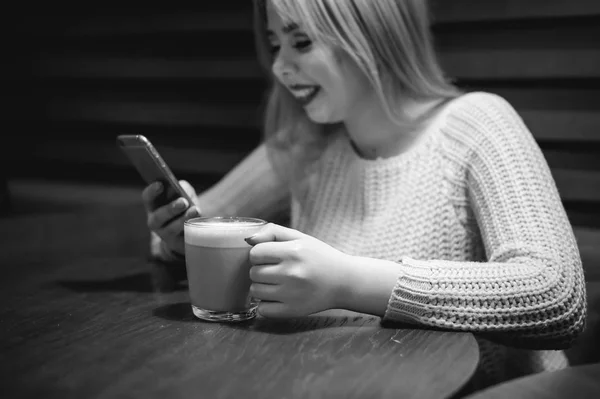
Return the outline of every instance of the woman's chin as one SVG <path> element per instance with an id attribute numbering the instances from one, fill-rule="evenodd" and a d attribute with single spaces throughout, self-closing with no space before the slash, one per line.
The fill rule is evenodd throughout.
<path id="1" fill-rule="evenodd" d="M 314 110 L 309 109 L 305 109 L 306 114 L 309 119 L 313 122 L 319 124 L 329 124 L 338 122 L 340 121 L 334 120 L 329 113 L 325 112 L 323 112 L 323 110 L 312 109 Z"/>

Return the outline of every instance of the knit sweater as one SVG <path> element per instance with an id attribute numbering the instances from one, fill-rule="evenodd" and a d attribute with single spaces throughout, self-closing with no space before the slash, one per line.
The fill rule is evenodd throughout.
<path id="1" fill-rule="evenodd" d="M 447 104 L 421 135 L 419 141 L 408 150 L 391 158 L 368 160 L 358 156 L 346 135 L 338 134 L 328 143 L 309 178 L 289 196 L 284 179 L 286 164 L 269 155 L 264 145 L 199 200 L 224 204 L 220 211 L 271 218 L 276 205 L 289 201 L 292 227 L 317 238 L 348 254 L 395 261 L 398 265 L 398 278 L 382 320 L 406 322 L 477 334 L 481 357 L 479 371 L 482 386 L 530 373 L 564 368 L 568 363 L 563 351 L 584 328 L 586 312 L 584 277 L 576 241 L 548 166 L 531 133 L 511 105 L 500 96 L 478 92 L 463 95 Z"/>

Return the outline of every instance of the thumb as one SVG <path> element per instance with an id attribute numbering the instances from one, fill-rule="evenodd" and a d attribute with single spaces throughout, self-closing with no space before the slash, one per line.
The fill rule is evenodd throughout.
<path id="1" fill-rule="evenodd" d="M 252 236 L 245 238 L 245 241 L 249 244 L 253 246 L 260 243 L 276 241 L 277 242 L 289 241 L 298 239 L 304 236 L 304 234 L 296 230 L 272 223 L 269 223 Z"/>
<path id="2" fill-rule="evenodd" d="M 187 181 L 185 180 L 179 180 L 179 182 L 184 191 L 185 191 L 192 200 L 194 204 L 189 204 L 196 206 L 199 215 L 201 213 L 196 192 L 192 185 Z"/>
<path id="3" fill-rule="evenodd" d="M 188 195 L 193 198 L 194 197 L 196 197 L 196 193 L 194 188 L 193 187 L 188 181 L 184 180 L 179 180 L 179 182 L 181 186 Z"/>

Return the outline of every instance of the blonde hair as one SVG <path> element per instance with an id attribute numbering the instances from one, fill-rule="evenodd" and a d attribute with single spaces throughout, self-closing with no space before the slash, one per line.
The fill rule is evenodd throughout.
<path id="1" fill-rule="evenodd" d="M 457 97 L 460 91 L 444 77 L 433 48 L 427 4 L 426 0 L 270 0 L 276 11 L 285 23 L 297 23 L 312 39 L 332 48 L 341 50 L 354 60 L 370 82 L 390 119 L 408 130 L 420 121 L 407 122 L 401 105 L 403 100 L 422 101 L 451 99 Z M 273 61 L 267 36 L 266 0 L 254 0 L 255 36 L 259 61 L 270 77 L 271 85 L 265 107 L 264 126 L 266 138 L 281 148 L 286 148 L 301 158 L 314 150 L 318 151 L 332 126 L 313 123 L 287 89 L 272 76 L 271 69 Z"/>

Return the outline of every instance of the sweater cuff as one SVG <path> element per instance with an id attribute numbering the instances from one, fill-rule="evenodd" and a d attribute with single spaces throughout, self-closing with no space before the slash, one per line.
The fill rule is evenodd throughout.
<path id="1" fill-rule="evenodd" d="M 405 256 L 399 263 L 401 266 L 402 272 L 395 285 L 388 304 L 384 320 L 404 322 L 408 321 L 419 322 L 423 322 L 427 319 L 433 316 L 430 304 L 430 295 L 433 287 L 431 280 L 435 273 L 428 261 L 419 261 Z"/>

